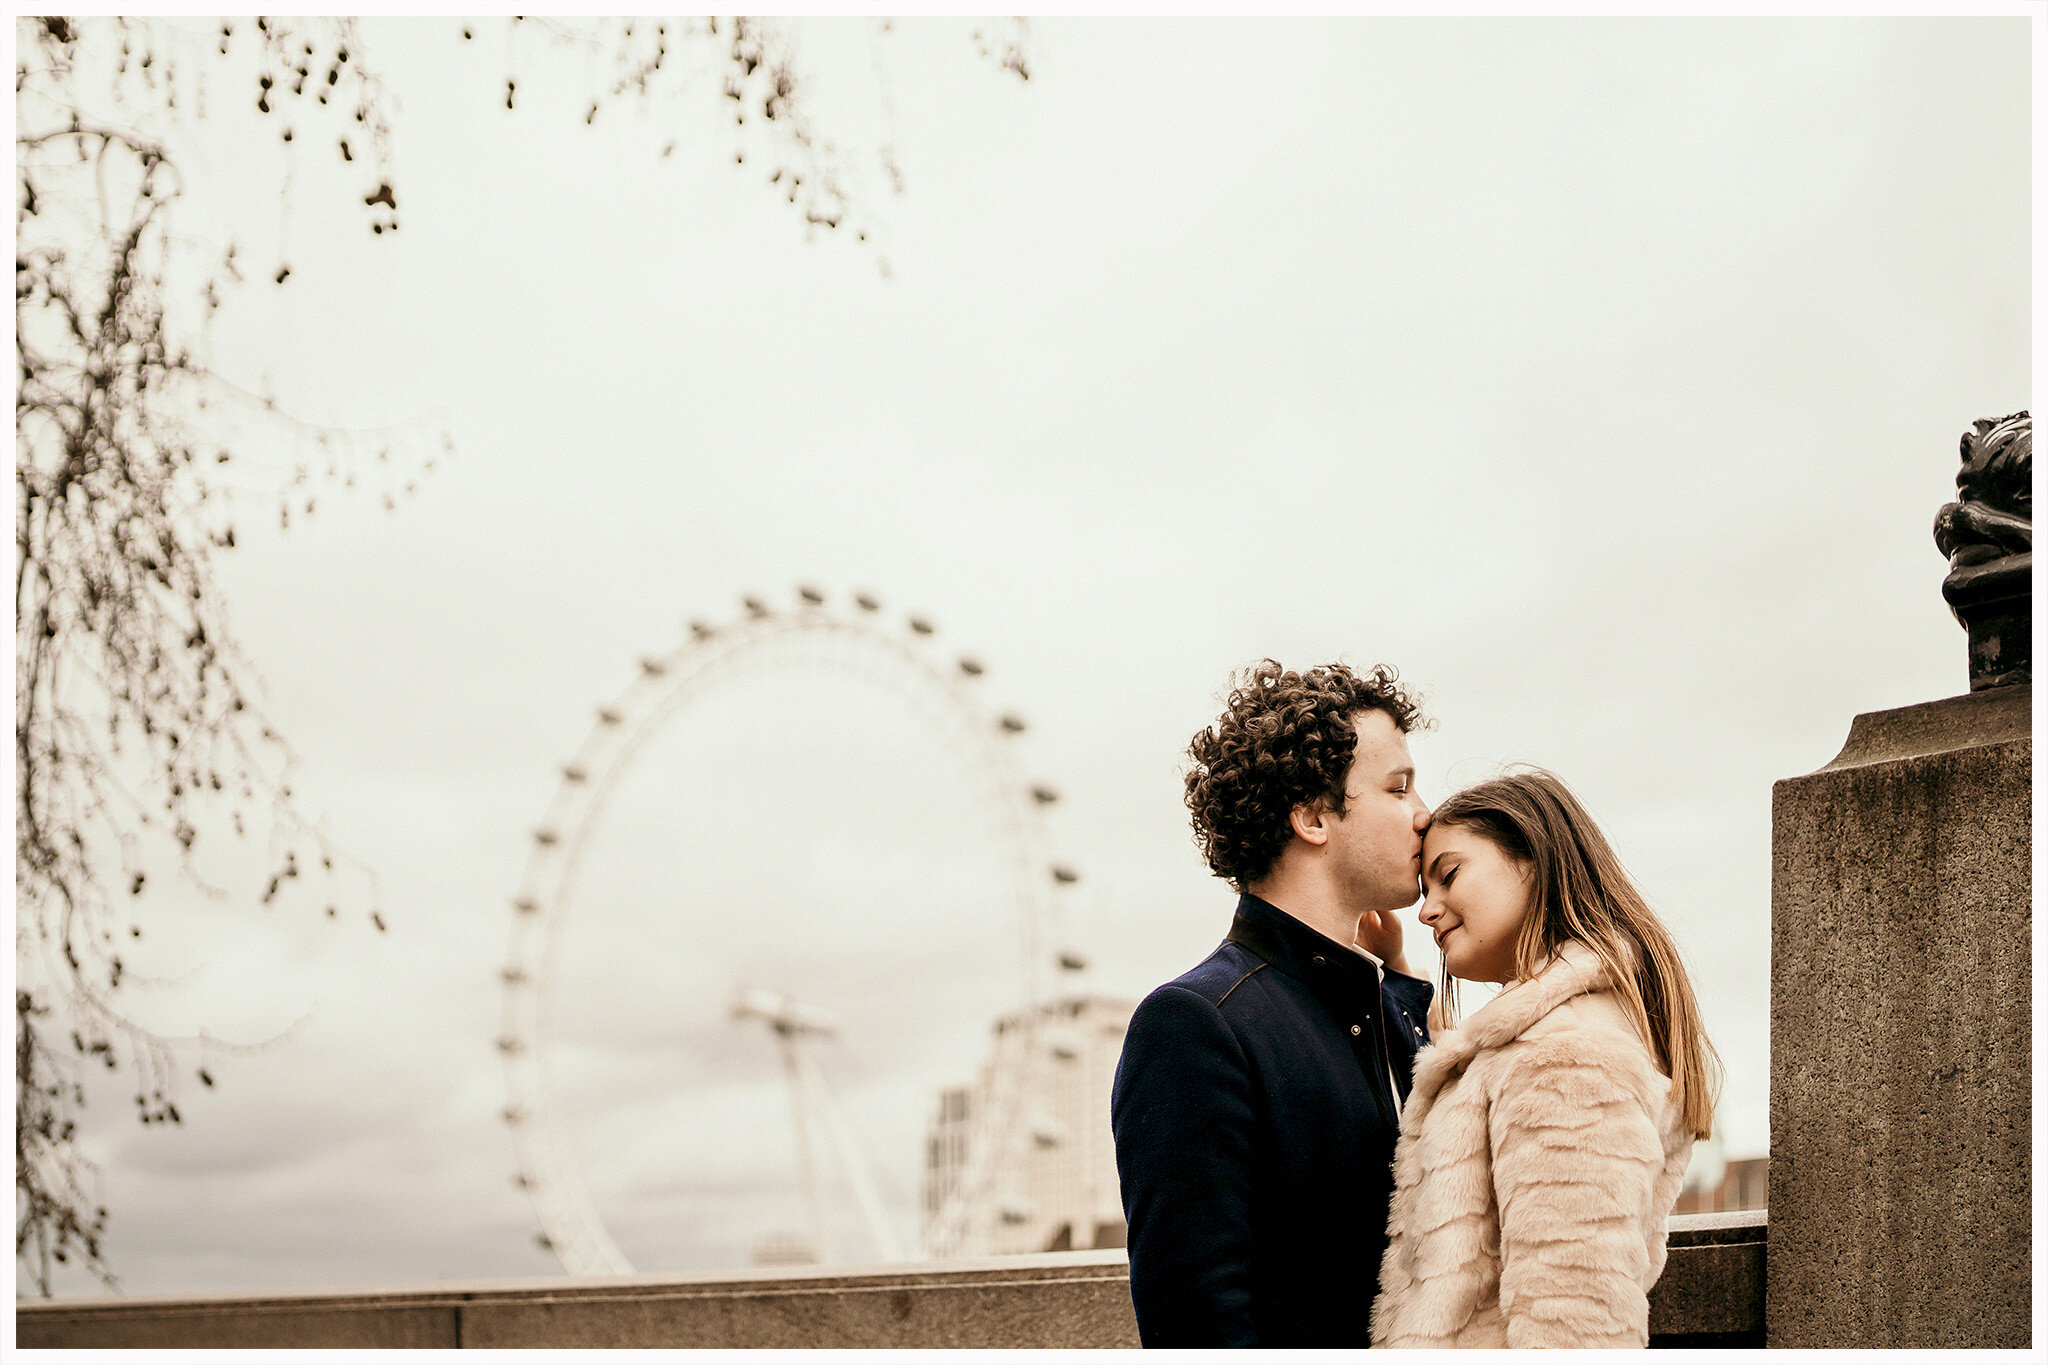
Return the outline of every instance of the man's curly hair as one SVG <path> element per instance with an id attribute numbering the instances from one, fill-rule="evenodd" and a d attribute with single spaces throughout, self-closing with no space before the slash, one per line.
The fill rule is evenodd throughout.
<path id="1" fill-rule="evenodd" d="M 1195 840 L 1212 871 L 1240 891 L 1268 875 L 1291 837 L 1290 815 L 1295 806 L 1320 799 L 1333 814 L 1344 814 L 1346 782 L 1356 747 L 1355 717 L 1364 710 L 1383 710 L 1404 734 L 1426 723 L 1416 701 L 1400 687 L 1395 669 L 1379 664 L 1363 677 L 1341 662 L 1294 673 L 1269 658 L 1237 679 L 1219 722 L 1195 735 L 1188 750 L 1191 765 L 1186 776 L 1186 802 L 1192 814 Z"/>

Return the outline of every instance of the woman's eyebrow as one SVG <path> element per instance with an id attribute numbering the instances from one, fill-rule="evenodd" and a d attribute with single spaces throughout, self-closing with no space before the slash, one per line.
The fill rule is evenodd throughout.
<path id="1" fill-rule="evenodd" d="M 1436 879 L 1438 866 L 1446 856 L 1450 856 L 1454 850 L 1442 850 L 1431 860 L 1425 874 L 1432 880 Z"/>

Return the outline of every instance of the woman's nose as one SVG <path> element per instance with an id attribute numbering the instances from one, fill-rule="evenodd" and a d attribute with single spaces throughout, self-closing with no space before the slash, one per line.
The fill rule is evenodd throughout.
<path id="1" fill-rule="evenodd" d="M 1419 911 L 1419 918 L 1422 923 L 1428 924 L 1441 915 L 1441 908 L 1433 897 L 1426 897 Z"/>

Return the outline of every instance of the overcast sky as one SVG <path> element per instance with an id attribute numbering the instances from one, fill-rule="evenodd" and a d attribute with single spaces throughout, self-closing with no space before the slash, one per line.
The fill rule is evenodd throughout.
<path id="1" fill-rule="evenodd" d="M 808 582 L 844 614 L 856 589 L 880 597 L 879 630 L 928 614 L 933 659 L 980 658 L 973 705 L 1023 715 L 1019 769 L 1060 789 L 1045 834 L 1082 879 L 1066 897 L 1092 989 L 1133 998 L 1202 959 L 1226 930 L 1233 898 L 1200 864 L 1180 800 L 1181 751 L 1246 664 L 1396 663 L 1439 723 L 1411 743 L 1431 802 L 1514 761 L 1547 765 L 1577 788 L 1685 949 L 1729 1078 L 1720 1118 L 1733 1157 L 1766 1150 L 1771 783 L 1827 763 L 1857 714 L 1966 691 L 1964 636 L 1943 605 L 1931 520 L 1952 493 L 1961 430 L 2030 404 L 2029 24 L 1981 20 L 1034 22 L 1028 85 L 977 56 L 968 23 L 805 21 L 795 31 L 820 127 L 853 155 L 867 241 L 814 240 L 717 123 L 716 95 L 584 114 L 604 66 L 490 22 L 367 20 L 360 56 L 391 88 L 400 232 L 369 233 L 360 177 L 308 138 L 290 161 L 232 65 L 213 76 L 209 118 L 183 134 L 196 232 L 292 268 L 282 287 L 256 267 L 219 317 L 216 365 L 311 422 L 394 430 L 393 463 L 417 491 L 386 512 L 369 437 L 354 492 L 315 480 L 316 513 L 276 525 L 288 444 L 242 475 L 247 513 L 218 572 L 275 721 L 299 753 L 298 797 L 378 879 L 387 933 L 320 913 L 315 891 L 273 912 L 159 890 L 138 1014 L 266 1049 L 209 1060 L 218 1088 L 185 1087 L 182 1128 L 135 1126 L 123 1090 L 95 1094 L 88 1139 L 113 1216 L 106 1251 L 133 1294 L 550 1275 L 500 1112 L 500 986 L 517 892 L 564 763 L 640 669 L 753 594 L 783 609 Z M 994 1016 L 1022 992 L 1009 873 L 976 776 L 945 743 L 952 703 L 894 678 L 883 649 L 797 654 L 678 704 L 613 794 L 556 945 L 558 1113 L 600 1217 L 643 1271 L 737 1266 L 757 1236 L 802 1225 L 787 1101 L 767 1037 L 723 1013 L 742 978 L 834 1010 L 844 1032 L 816 1052 L 910 1240 L 923 1130 L 936 1090 L 969 1080 Z M 886 140 L 903 174 L 899 196 L 872 156 Z"/>

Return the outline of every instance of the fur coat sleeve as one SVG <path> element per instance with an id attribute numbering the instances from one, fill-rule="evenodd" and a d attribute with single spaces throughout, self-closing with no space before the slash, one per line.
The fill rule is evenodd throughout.
<path id="1" fill-rule="evenodd" d="M 1652 1207 L 1665 1159 L 1664 1145 L 1649 1105 L 1660 1089 L 1645 1050 L 1604 1034 L 1581 1030 L 1516 1044 L 1502 1060 L 1487 1126 L 1499 1220 L 1500 1271 L 1499 1300 L 1508 1347 L 1647 1346 L 1648 1288 L 1661 1270 L 1664 1210 Z"/>

